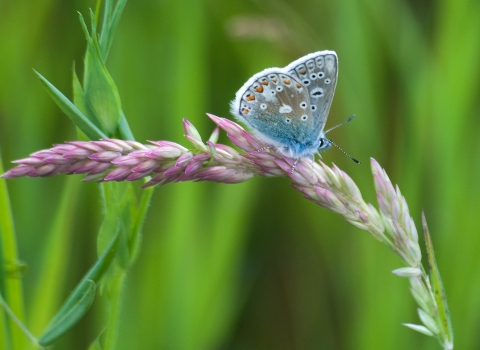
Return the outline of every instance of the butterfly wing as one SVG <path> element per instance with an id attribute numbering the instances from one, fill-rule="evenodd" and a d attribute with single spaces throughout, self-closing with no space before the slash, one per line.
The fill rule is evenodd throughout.
<path id="1" fill-rule="evenodd" d="M 312 153 L 303 150 L 309 142 L 311 146 L 315 140 L 311 140 L 312 130 L 315 126 L 309 95 L 309 91 L 298 79 L 287 74 L 284 69 L 276 68 L 269 68 L 253 76 L 237 93 L 236 98 L 232 104 L 232 114 L 251 127 L 257 135 L 265 141 L 276 146 L 286 154 L 290 156 L 302 156 L 298 153 Z"/>
<path id="2" fill-rule="evenodd" d="M 325 125 L 332 102 L 337 82 L 338 68 L 338 60 L 335 51 L 320 51 L 305 56 L 291 63 L 283 70 L 293 77 L 294 77 L 304 85 L 308 90 L 310 102 L 313 107 L 312 113 L 315 124 L 315 129 L 322 133 Z"/>

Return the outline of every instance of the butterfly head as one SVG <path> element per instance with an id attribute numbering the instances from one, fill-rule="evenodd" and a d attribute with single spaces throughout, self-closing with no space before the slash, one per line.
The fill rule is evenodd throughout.
<path id="1" fill-rule="evenodd" d="M 319 142 L 318 151 L 325 151 L 331 148 L 333 143 L 332 142 L 332 141 L 324 136 L 320 138 Z"/>

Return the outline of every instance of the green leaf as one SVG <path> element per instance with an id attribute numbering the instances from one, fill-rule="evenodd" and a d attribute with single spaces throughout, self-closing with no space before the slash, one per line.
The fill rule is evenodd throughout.
<path id="1" fill-rule="evenodd" d="M 81 130 L 92 140 L 97 140 L 103 138 L 107 138 L 107 135 L 94 125 L 72 102 L 65 97 L 62 93 L 38 72 L 34 70 L 34 71 L 43 83 L 49 94 L 55 102 L 60 108 L 80 130 Z"/>
<path id="2" fill-rule="evenodd" d="M 91 294 L 92 282 L 95 282 L 93 286 L 99 282 L 110 266 L 115 256 L 119 238 L 118 230 L 108 246 L 95 264 L 84 277 L 70 295 L 57 313 L 50 322 L 46 329 L 40 337 L 39 343 L 45 346 L 52 343 L 76 323 L 84 314 L 88 309 L 91 304 L 87 304 L 89 294 Z M 69 321 L 68 327 L 62 327 L 60 324 L 66 320 L 67 317 Z"/>
<path id="3" fill-rule="evenodd" d="M 88 101 L 86 100 L 84 92 L 79 79 L 76 73 L 75 68 L 75 64 L 72 71 L 73 100 L 75 106 L 86 116 L 98 127 L 101 125 L 95 114 L 90 106 Z"/>
<path id="4" fill-rule="evenodd" d="M 145 222 L 146 216 L 153 192 L 155 187 L 150 187 L 142 191 L 142 196 L 141 196 L 136 215 L 129 244 L 130 254 L 130 265 L 135 261 L 139 251 L 142 235 L 142 230 L 144 222 Z"/>
<path id="5" fill-rule="evenodd" d="M 126 140 L 130 140 L 134 141 L 135 139 L 132 132 L 130 128 L 127 120 L 125 116 L 122 111 L 122 113 L 121 118 L 119 124 L 119 131 L 121 139 Z"/>
<path id="6" fill-rule="evenodd" d="M 23 303 L 22 280 L 19 278 L 9 278 L 6 268 L 15 266 L 19 262 L 18 258 L 17 249 L 16 237 L 13 216 L 7 187 L 5 179 L 0 178 L 0 266 L 0 292 L 4 297 L 6 302 L 9 304 L 12 311 L 20 321 L 24 321 L 24 308 Z M 20 349 L 25 347 L 25 339 L 21 330 L 13 324 L 12 320 L 7 318 L 5 314 L 0 309 L 0 340 L 0 348 L 5 344 L 10 345 L 15 349 Z M 4 173 L 2 157 L 0 153 L 0 174 Z"/>
<path id="7" fill-rule="evenodd" d="M 113 41 L 113 37 L 126 4 L 127 0 L 119 0 L 116 5 L 114 9 L 112 9 L 112 0 L 106 0 L 103 23 L 102 31 L 100 37 L 100 46 L 103 60 L 106 61 L 107 56 Z"/>
<path id="8" fill-rule="evenodd" d="M 50 324 L 39 339 L 39 344 L 43 346 L 47 346 L 52 344 L 57 339 L 67 331 L 75 324 L 79 321 L 82 316 L 86 313 L 92 304 L 95 296 L 95 282 L 91 280 L 87 280 L 84 284 L 81 285 L 81 289 L 79 290 L 80 296 L 73 304 L 70 308 L 63 313 Z"/>
<path id="9" fill-rule="evenodd" d="M 446 344 L 453 344 L 453 332 L 445 292 L 438 267 L 435 259 L 433 245 L 429 231 L 424 213 L 422 211 L 422 220 L 428 261 L 433 292 L 438 310 L 438 316 L 440 320 L 440 325 L 443 330 L 439 335 L 446 335 L 446 339 L 441 340 Z"/>
<path id="10" fill-rule="evenodd" d="M 105 213 L 105 217 L 99 232 L 97 240 L 97 250 L 100 254 L 111 239 L 112 232 L 116 232 L 114 228 L 120 229 L 120 244 L 118 248 L 117 257 L 127 255 L 123 258 L 128 260 L 128 248 L 127 243 L 132 219 L 136 216 L 136 202 L 131 183 L 119 183 L 109 182 L 102 185 L 102 193 Z"/>
<path id="11" fill-rule="evenodd" d="M 91 36 L 81 14 L 80 15 L 80 21 L 86 37 L 87 43 L 87 51 L 85 57 L 84 84 L 83 83 L 84 98 L 87 105 L 96 118 L 100 121 L 101 127 L 108 135 L 113 135 L 118 127 L 122 114 L 120 97 L 117 88 L 104 63 L 98 41 L 96 31 L 96 21 L 95 16 L 91 13 L 92 24 L 91 29 Z"/>
<path id="12" fill-rule="evenodd" d="M 116 260 L 118 264 L 116 264 L 114 269 L 111 269 L 100 283 L 100 293 L 106 287 L 110 288 L 112 282 L 118 278 L 118 274 L 130 266 L 131 262 L 129 241 L 132 234 L 132 221 L 137 215 L 136 200 L 131 183 L 122 183 L 108 182 L 101 185 L 102 201 L 104 204 L 105 217 L 97 237 L 97 251 L 100 252 L 111 239 L 112 232 L 119 232 L 119 240 L 117 248 Z"/>

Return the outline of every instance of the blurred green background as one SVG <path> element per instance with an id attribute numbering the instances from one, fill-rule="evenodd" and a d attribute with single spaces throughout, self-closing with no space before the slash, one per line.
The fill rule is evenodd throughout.
<path id="1" fill-rule="evenodd" d="M 480 236 L 479 231 L 480 179 L 480 1 L 474 0 L 409 1 L 405 0 L 278 1 L 148 0 L 128 2 L 107 63 L 121 95 L 123 108 L 137 141 L 166 139 L 188 145 L 183 138 L 182 118 L 188 118 L 206 138 L 214 127 L 205 112 L 229 118 L 229 101 L 252 74 L 272 65 L 282 67 L 307 53 L 326 49 L 335 50 L 339 57 L 339 81 L 327 127 L 337 124 L 352 114 L 358 115 L 354 122 L 331 133 L 332 139 L 364 164 L 358 167 L 334 148 L 323 156 L 326 164 L 336 163 L 356 181 L 368 202 L 376 203 L 368 157 L 374 157 L 385 167 L 393 183 L 399 184 L 420 231 L 420 211 L 425 210 L 449 302 L 457 349 L 480 349 Z M 407 281 L 390 273 L 401 264 L 397 257 L 368 234 L 347 224 L 340 217 L 303 199 L 284 179 L 255 178 L 243 184 L 188 183 L 172 184 L 156 189 L 145 226 L 140 256 L 128 275 L 121 313 L 120 349 L 439 349 L 437 341 L 401 326 L 401 322 L 420 323 Z M 76 137 L 75 128 L 52 101 L 30 68 L 36 69 L 71 98 L 72 61 L 81 67 L 86 42 L 76 14 L 95 7 L 95 1 L 27 0 L 0 0 L 0 146 L 5 168 L 11 168 L 7 162 Z M 96 258 L 96 235 L 102 218 L 98 184 L 81 182 L 82 176 L 8 180 L 21 258 L 28 268 L 23 277 L 27 324 L 37 335 L 56 310 L 41 311 L 43 297 L 55 300 L 59 307 Z M 100 296 L 85 318 L 57 343 L 53 349 L 86 349 L 105 326 L 106 297 Z M 78 191 L 64 217 L 61 237 L 55 250 L 45 250 L 65 186 L 72 186 Z M 35 274 L 51 255 L 62 255 L 64 263 L 44 282 Z M 57 282 L 56 294 L 40 297 L 43 285 Z M 229 143 L 224 134 L 219 141 Z"/>

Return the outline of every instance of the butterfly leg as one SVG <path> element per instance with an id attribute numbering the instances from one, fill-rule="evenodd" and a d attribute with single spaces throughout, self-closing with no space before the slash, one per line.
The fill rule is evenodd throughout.
<path id="1" fill-rule="evenodd" d="M 257 149 L 257 152 L 262 152 L 268 150 L 270 150 L 271 147 L 269 146 L 265 146 L 259 149 Z"/>

